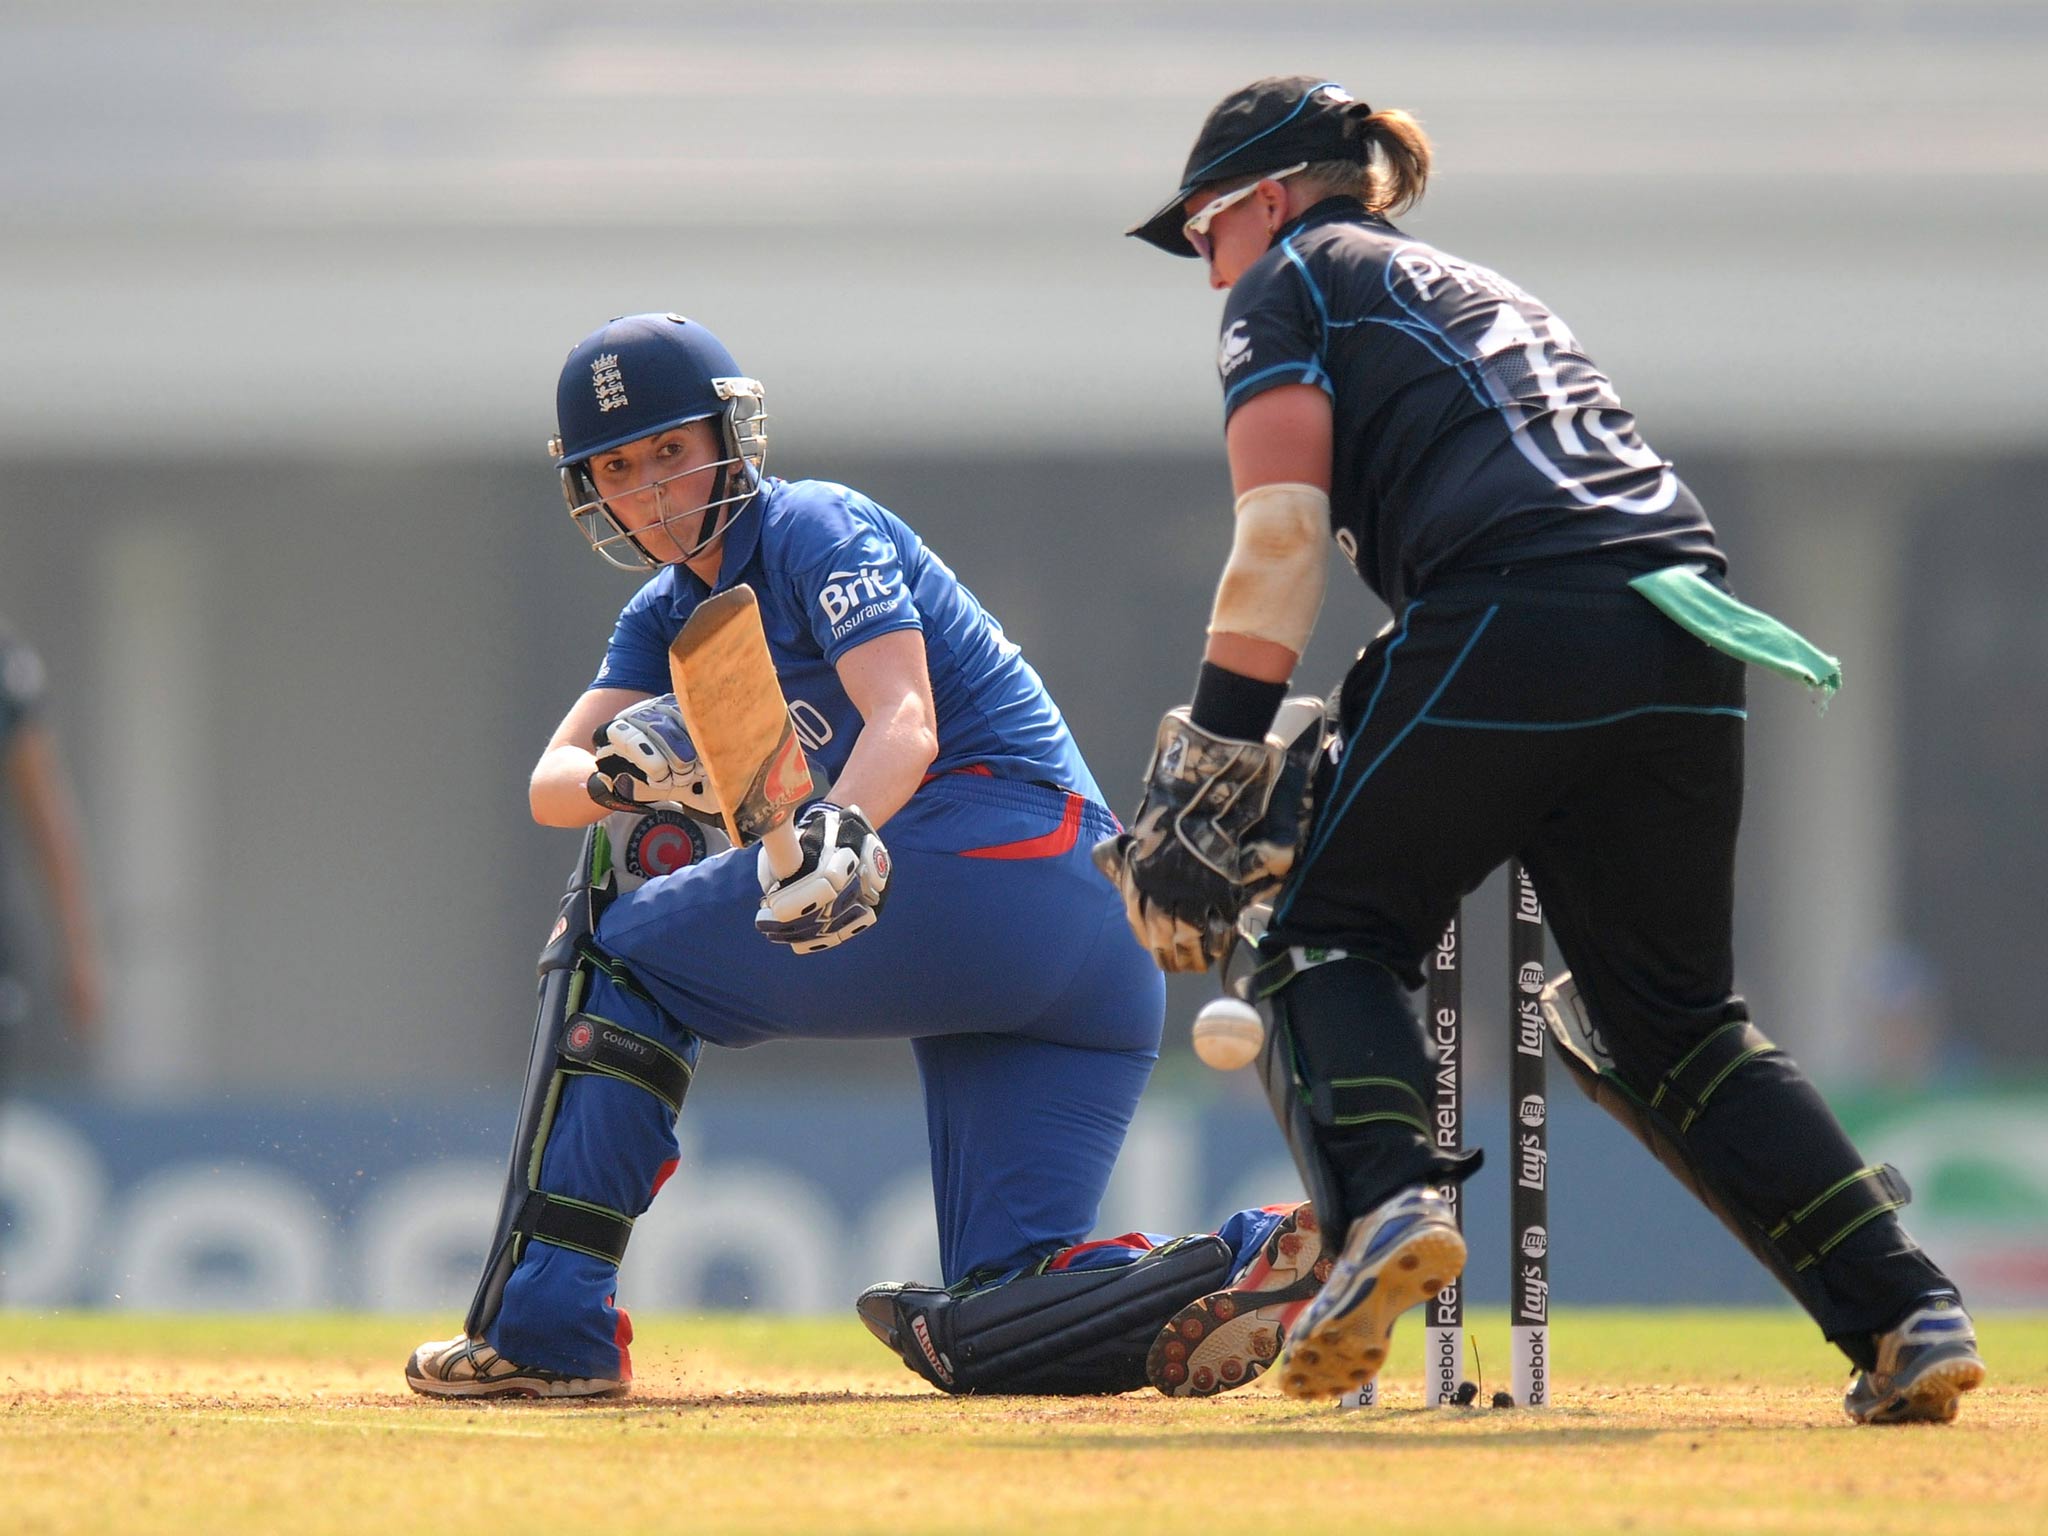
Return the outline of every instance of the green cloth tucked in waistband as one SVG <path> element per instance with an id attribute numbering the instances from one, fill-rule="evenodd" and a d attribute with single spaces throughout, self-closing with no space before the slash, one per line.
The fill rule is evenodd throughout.
<path id="1" fill-rule="evenodd" d="M 1746 605 L 1703 578 L 1699 566 L 1673 566 L 1637 577 L 1628 584 L 1677 624 L 1719 651 L 1820 690 L 1825 698 L 1842 686 L 1841 664 L 1774 617 Z"/>

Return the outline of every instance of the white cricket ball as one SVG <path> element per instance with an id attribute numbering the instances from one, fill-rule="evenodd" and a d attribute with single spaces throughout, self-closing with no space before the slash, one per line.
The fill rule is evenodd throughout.
<path id="1" fill-rule="evenodd" d="M 1224 1071 L 1240 1069 L 1254 1061 L 1261 1051 L 1266 1036 L 1263 1020 L 1253 1006 L 1235 997 L 1226 996 L 1211 1001 L 1200 1010 L 1193 1023 L 1191 1032 L 1194 1051 L 1207 1066 Z"/>

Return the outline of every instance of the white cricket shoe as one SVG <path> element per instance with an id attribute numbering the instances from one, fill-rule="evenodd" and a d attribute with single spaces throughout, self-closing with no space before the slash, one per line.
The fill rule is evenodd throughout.
<path id="1" fill-rule="evenodd" d="M 1296 1321 L 1280 1368 L 1282 1389 L 1290 1396 L 1307 1399 L 1338 1398 L 1371 1382 L 1385 1362 L 1391 1331 L 1398 1315 L 1434 1295 L 1462 1273 L 1468 1250 L 1442 1194 L 1434 1187 L 1420 1186 L 1400 1193 L 1351 1223 L 1345 1244 L 1320 1292 Z"/>
<path id="2" fill-rule="evenodd" d="M 1205 1397 L 1239 1387 L 1259 1377 L 1277 1357 L 1291 1327 L 1330 1273 L 1333 1259 L 1325 1252 L 1313 1207 L 1303 1201 L 1278 1223 L 1249 1263 L 1224 1288 L 1183 1306 L 1163 1327 L 1146 1355 L 1146 1379 L 1163 1394 L 1178 1397 Z"/>
<path id="3" fill-rule="evenodd" d="M 461 1335 L 451 1339 L 421 1344 L 413 1353 L 406 1366 L 406 1380 L 414 1391 L 425 1395 L 456 1398 L 597 1398 L 626 1396 L 630 1389 L 630 1364 L 622 1378 L 576 1377 L 545 1369 L 520 1367 L 505 1359 L 485 1341 Z"/>
<path id="4" fill-rule="evenodd" d="M 1957 1415 L 1961 1395 L 1980 1386 L 1987 1370 L 1978 1352 L 1972 1321 L 1957 1299 L 1945 1296 L 1925 1300 L 1898 1325 L 1879 1337 L 1876 1368 L 1858 1373 L 1844 1399 L 1845 1411 L 1859 1423 L 1951 1422 Z"/>

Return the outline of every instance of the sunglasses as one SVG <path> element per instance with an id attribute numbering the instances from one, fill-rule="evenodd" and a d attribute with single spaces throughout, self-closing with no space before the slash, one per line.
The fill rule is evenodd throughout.
<path id="1" fill-rule="evenodd" d="M 1236 190 L 1220 195 L 1187 219 L 1183 226 L 1183 234 L 1201 259 L 1207 261 L 1212 253 L 1208 232 L 1212 221 L 1224 211 L 1247 198 L 1262 182 L 1282 180 L 1306 169 L 1310 162 L 1302 162 L 1289 168 L 1265 175 Z"/>

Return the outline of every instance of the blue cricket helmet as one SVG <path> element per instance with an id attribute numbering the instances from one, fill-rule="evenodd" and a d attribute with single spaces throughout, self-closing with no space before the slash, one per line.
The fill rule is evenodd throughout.
<path id="1" fill-rule="evenodd" d="M 726 402 L 715 387 L 716 381 L 743 377 L 730 351 L 705 327 L 676 313 L 631 315 L 613 319 L 570 350 L 557 388 L 558 468 L 599 452 L 688 422 L 721 414 Z"/>
<path id="2" fill-rule="evenodd" d="M 710 509 L 723 512 L 706 519 L 692 554 L 716 541 L 758 487 L 766 458 L 766 418 L 762 385 L 743 374 L 729 350 L 703 325 L 673 312 L 616 317 L 571 349 L 557 384 L 557 435 L 550 445 L 572 518 L 600 556 L 621 569 L 641 570 L 656 564 L 598 494 L 587 461 L 606 450 L 697 420 L 717 420 L 724 452 Z"/>

